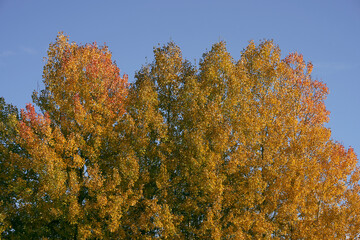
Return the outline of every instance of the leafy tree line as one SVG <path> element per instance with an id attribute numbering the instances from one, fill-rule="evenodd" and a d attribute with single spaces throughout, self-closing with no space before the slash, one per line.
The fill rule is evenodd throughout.
<path id="1" fill-rule="evenodd" d="M 172 42 L 154 49 L 154 61 L 136 72 L 134 84 L 129 84 L 111 58 L 111 54 L 107 47 L 94 44 L 79 45 L 70 42 L 66 36 L 59 34 L 55 42 L 50 44 L 43 74 L 44 90 L 33 93 L 33 102 L 42 113 L 36 112 L 34 105 L 30 104 L 20 111 L 0 98 L 0 232 L 3 239 L 326 239 L 354 239 L 360 232 L 360 178 L 357 158 L 352 148 L 346 149 L 339 143 L 331 139 L 331 130 L 323 125 L 330 119 L 324 103 L 328 90 L 325 84 L 311 78 L 312 64 L 304 61 L 302 55 L 293 53 L 281 59 L 280 49 L 272 41 L 252 42 L 242 51 L 240 59 L 235 61 L 228 52 L 224 42 L 215 43 L 203 56 L 198 66 L 182 58 L 181 50 Z"/>

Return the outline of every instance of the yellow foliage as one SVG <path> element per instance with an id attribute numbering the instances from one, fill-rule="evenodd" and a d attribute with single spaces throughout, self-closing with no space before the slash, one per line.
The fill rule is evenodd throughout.
<path id="1" fill-rule="evenodd" d="M 331 131 L 324 124 L 330 119 L 324 103 L 328 90 L 325 84 L 311 78 L 312 64 L 305 62 L 301 54 L 293 53 L 282 59 L 280 49 L 272 41 L 252 42 L 244 49 L 239 60 L 234 60 L 227 51 L 224 42 L 215 43 L 196 66 L 183 59 L 180 48 L 172 42 L 154 49 L 154 61 L 136 72 L 134 84 L 128 84 L 126 76 L 121 77 L 107 47 L 94 44 L 79 45 L 70 41 L 61 33 L 50 46 L 44 72 L 44 90 L 33 95 L 34 102 L 43 114 L 38 114 L 30 103 L 19 117 L 17 110 L 0 99 L 0 185 L 2 193 L 0 200 L 0 230 L 5 238 L 62 239 L 342 239 L 359 237 L 360 221 L 360 173 L 357 163 L 358 159 L 352 148 L 346 149 L 339 143 L 331 139 Z"/>

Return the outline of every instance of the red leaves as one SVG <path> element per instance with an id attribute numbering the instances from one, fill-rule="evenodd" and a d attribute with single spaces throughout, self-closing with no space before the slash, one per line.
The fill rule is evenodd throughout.
<path id="1" fill-rule="evenodd" d="M 123 103 L 127 95 L 127 88 L 128 84 L 126 74 L 122 79 L 120 76 L 120 71 L 113 61 L 111 59 L 111 55 L 106 46 L 102 47 L 98 47 L 96 43 L 83 46 L 71 46 L 73 51 L 65 51 L 66 57 L 61 70 L 65 73 L 65 78 L 73 82 L 68 83 L 69 91 L 75 91 L 76 101 L 85 102 L 92 102 L 95 104 L 103 103 L 105 107 L 115 114 L 121 115 L 125 112 L 124 110 Z"/>
<path id="2" fill-rule="evenodd" d="M 20 135 L 25 138 L 29 136 L 31 128 L 32 128 L 36 131 L 42 131 L 47 128 L 51 121 L 48 115 L 48 114 L 43 115 L 41 114 L 37 114 L 33 105 L 29 103 L 29 104 L 26 105 L 26 110 L 22 109 L 21 110 L 21 115 L 22 121 L 18 124 L 20 124 Z"/>
<path id="3" fill-rule="evenodd" d="M 290 81 L 294 81 L 294 83 L 299 92 L 299 96 L 302 103 L 301 105 L 302 111 L 306 117 L 304 121 L 311 124 L 322 124 L 328 121 L 329 111 L 327 111 L 325 105 L 324 101 L 328 93 L 328 89 L 325 83 L 312 79 L 310 74 L 311 74 L 313 67 L 312 63 L 310 62 L 306 64 L 304 60 L 302 55 L 297 53 L 290 53 L 284 60 L 287 64 L 290 70 L 289 75 Z"/>

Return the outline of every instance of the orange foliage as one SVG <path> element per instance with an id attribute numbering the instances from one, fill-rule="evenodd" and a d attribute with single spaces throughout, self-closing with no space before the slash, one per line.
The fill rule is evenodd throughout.
<path id="1" fill-rule="evenodd" d="M 304 61 L 302 54 L 292 53 L 282 59 L 280 49 L 272 41 L 252 42 L 244 49 L 239 60 L 234 60 L 227 51 L 224 42 L 214 44 L 211 50 L 205 53 L 198 67 L 183 59 L 180 48 L 172 42 L 162 47 L 154 48 L 154 62 L 144 66 L 136 73 L 134 84 L 128 85 L 126 76 L 122 77 L 107 48 L 92 44 L 82 46 L 69 42 L 66 36 L 60 34 L 50 46 L 44 72 L 44 90 L 33 95 L 34 102 L 43 114 L 36 113 L 34 105 L 28 104 L 18 117 L 17 111 L 0 100 L 0 149 L 1 191 L 5 193 L 0 198 L 0 229 L 4 238 L 79 239 L 344 239 L 355 239 L 360 233 L 360 194 L 358 159 L 352 148 L 347 149 L 339 143 L 331 139 L 331 130 L 324 125 L 330 119 L 324 101 L 329 91 L 325 84 L 312 78 L 313 65 Z"/>

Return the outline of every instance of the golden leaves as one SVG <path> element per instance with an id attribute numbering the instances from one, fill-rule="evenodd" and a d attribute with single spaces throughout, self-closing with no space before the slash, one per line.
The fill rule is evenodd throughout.
<path id="1" fill-rule="evenodd" d="M 13 179 L 11 190 L 7 189 L 5 198 L 0 198 L 0 209 L 12 209 L 0 216 L 0 223 L 7 228 L 7 233 L 17 237 L 22 231 L 29 234 L 32 230 L 22 228 L 36 221 L 36 236 L 52 238 L 147 239 L 157 238 L 168 239 L 313 239 L 352 238 L 359 234 L 360 174 L 354 150 L 331 140 L 331 131 L 325 127 L 329 114 L 324 103 L 328 90 L 325 84 L 311 78 L 312 64 L 305 62 L 301 54 L 293 53 L 282 59 L 280 49 L 272 41 L 252 42 L 244 49 L 239 60 L 234 60 L 227 51 L 224 42 L 217 43 L 204 55 L 198 68 L 182 58 L 181 49 L 172 42 L 154 49 L 155 61 L 137 72 L 135 84 L 128 85 L 126 76 L 121 77 L 107 47 L 94 44 L 79 45 L 70 41 L 61 33 L 50 46 L 44 72 L 44 90 L 33 95 L 34 101 L 44 114 L 37 114 L 34 106 L 28 105 L 18 120 L 1 101 L 0 150 L 0 169 L 11 168 L 12 175 L 0 179 L 8 184 Z"/>

